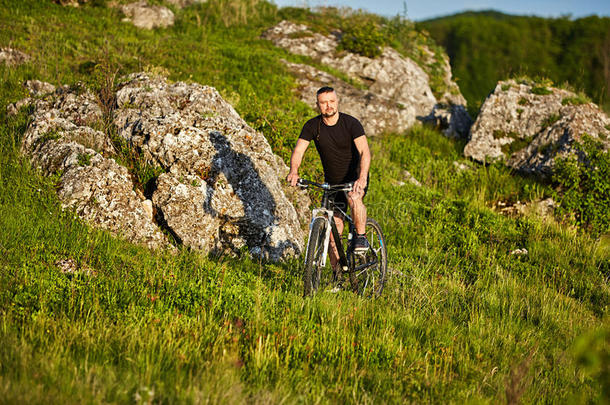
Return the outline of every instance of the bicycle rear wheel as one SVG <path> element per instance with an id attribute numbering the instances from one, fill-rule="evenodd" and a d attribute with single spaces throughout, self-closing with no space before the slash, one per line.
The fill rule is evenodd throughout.
<path id="1" fill-rule="evenodd" d="M 374 219 L 368 218 L 366 225 L 365 232 L 370 248 L 363 254 L 348 253 L 350 257 L 350 280 L 353 291 L 362 296 L 367 298 L 380 296 L 383 290 L 387 276 L 387 250 L 382 230 L 380 226 Z"/>
<path id="2" fill-rule="evenodd" d="M 321 264 L 323 259 L 325 235 L 327 222 L 322 218 L 316 218 L 312 224 L 307 247 L 307 252 L 303 277 L 304 283 L 304 295 L 307 296 L 314 292 L 319 288 L 322 268 Z"/>

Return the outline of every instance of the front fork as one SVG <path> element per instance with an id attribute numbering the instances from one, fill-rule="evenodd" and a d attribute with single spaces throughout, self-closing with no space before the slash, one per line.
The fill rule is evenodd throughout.
<path id="1" fill-rule="evenodd" d="M 309 238 L 311 238 L 311 233 L 314 221 L 318 218 L 323 218 L 328 224 L 325 228 L 324 242 L 323 249 L 322 261 L 320 264 L 321 267 L 324 267 L 326 263 L 326 259 L 328 251 L 328 248 L 330 237 L 331 228 L 337 228 L 334 226 L 333 211 L 319 208 L 321 209 L 314 209 L 312 212 L 312 218 L 309 227 Z M 305 253 L 305 261 L 308 255 L 309 242 Z M 327 226 L 331 224 L 331 226 Z"/>

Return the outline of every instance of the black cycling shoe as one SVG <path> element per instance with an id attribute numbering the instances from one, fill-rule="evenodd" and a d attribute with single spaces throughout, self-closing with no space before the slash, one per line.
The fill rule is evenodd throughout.
<path id="1" fill-rule="evenodd" d="M 363 253 L 367 251 L 370 247 L 369 243 L 365 235 L 356 235 L 354 238 L 352 248 L 355 254 L 356 253 Z"/>

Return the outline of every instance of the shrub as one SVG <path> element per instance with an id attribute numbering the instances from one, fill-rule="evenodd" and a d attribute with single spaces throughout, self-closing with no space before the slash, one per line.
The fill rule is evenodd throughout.
<path id="1" fill-rule="evenodd" d="M 77 158 L 79 166 L 89 166 L 91 162 L 91 155 L 90 155 L 86 153 L 80 153 Z"/>
<path id="2" fill-rule="evenodd" d="M 556 159 L 554 174 L 552 178 L 554 183 L 559 186 L 559 191 L 556 196 L 560 201 L 560 206 L 556 212 L 560 215 L 566 217 L 573 217 L 577 225 L 590 229 L 593 234 L 598 235 L 610 231 L 610 152 L 604 151 L 600 142 L 588 136 L 583 136 L 583 142 L 575 145 L 579 155 L 584 156 L 583 160 L 574 155 Z"/>
<path id="3" fill-rule="evenodd" d="M 575 344 L 574 351 L 578 362 L 584 369 L 587 375 L 596 380 L 599 384 L 602 398 L 610 398 L 610 345 L 607 344 L 610 342 L 610 327 L 605 327 L 587 333 L 579 337 Z"/>
<path id="4" fill-rule="evenodd" d="M 561 116 L 558 114 L 552 114 L 546 118 L 542 123 L 541 125 L 541 129 L 545 129 L 551 126 L 556 122 L 561 119 Z"/>
<path id="5" fill-rule="evenodd" d="M 552 90 L 549 90 L 547 87 L 543 86 L 536 86 L 531 89 L 531 93 L 533 94 L 540 95 L 547 95 L 552 94 Z"/>
<path id="6" fill-rule="evenodd" d="M 384 42 L 384 38 L 377 25 L 371 21 L 364 21 L 366 22 L 352 24 L 345 29 L 342 36 L 339 44 L 339 48 L 344 50 L 362 55 L 370 58 L 374 58 L 381 55 Z"/>
<path id="7" fill-rule="evenodd" d="M 589 103 L 590 101 L 587 96 L 580 94 L 577 95 L 572 97 L 567 97 L 562 99 L 562 105 L 580 105 Z"/>

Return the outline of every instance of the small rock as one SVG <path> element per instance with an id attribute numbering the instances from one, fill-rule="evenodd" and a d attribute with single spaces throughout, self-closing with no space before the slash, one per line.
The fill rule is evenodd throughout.
<path id="1" fill-rule="evenodd" d="M 49 83 L 37 80 L 29 80 L 25 82 L 25 86 L 29 91 L 31 96 L 40 96 L 53 93 L 55 92 L 56 88 L 55 86 Z"/>
<path id="2" fill-rule="evenodd" d="M 123 20 L 125 21 L 133 23 L 136 27 L 146 29 L 161 28 L 165 28 L 174 24 L 174 13 L 166 7 L 149 5 L 146 0 L 141 0 L 141 1 L 120 6 L 121 11 L 125 14 L 126 18 Z"/>
<path id="3" fill-rule="evenodd" d="M 10 66 L 16 66 L 27 62 L 31 59 L 28 55 L 20 51 L 7 47 L 0 47 L 0 61 Z"/>
<path id="4" fill-rule="evenodd" d="M 89 276 L 96 276 L 97 272 L 88 266 L 87 265 L 79 266 L 77 262 L 74 259 L 68 258 L 66 259 L 61 259 L 55 262 L 55 265 L 61 273 L 69 275 L 82 274 Z"/>
<path id="5" fill-rule="evenodd" d="M 528 255 L 529 252 L 528 251 L 526 248 L 521 248 L 523 249 L 518 248 L 510 252 L 510 255 Z"/>
<path id="6" fill-rule="evenodd" d="M 470 167 L 464 163 L 462 162 L 455 161 L 454 160 L 453 165 L 458 171 L 463 171 L 470 170 Z"/>
<path id="7" fill-rule="evenodd" d="M 551 198 L 546 198 L 548 199 L 528 202 L 522 202 L 518 201 L 514 203 L 510 203 L 499 201 L 495 204 L 495 208 L 501 213 L 508 216 L 536 215 L 542 218 L 553 218 L 554 211 L 558 204 Z"/>
<path id="8" fill-rule="evenodd" d="M 144 211 L 144 212 L 151 222 L 154 218 L 153 209 L 153 205 L 151 200 L 149 199 L 145 199 L 147 200 L 142 201 L 142 207 Z"/>
<path id="9" fill-rule="evenodd" d="M 405 170 L 403 172 L 404 179 L 410 183 L 416 186 L 421 187 L 421 184 L 409 171 Z"/>

